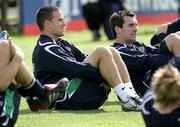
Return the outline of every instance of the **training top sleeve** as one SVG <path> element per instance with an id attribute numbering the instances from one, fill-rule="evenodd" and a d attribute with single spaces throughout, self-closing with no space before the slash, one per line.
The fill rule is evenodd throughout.
<path id="1" fill-rule="evenodd" d="M 176 20 L 170 24 L 169 23 L 167 33 L 169 36 L 170 33 L 174 33 L 178 31 L 180 31 L 180 18 Z"/>

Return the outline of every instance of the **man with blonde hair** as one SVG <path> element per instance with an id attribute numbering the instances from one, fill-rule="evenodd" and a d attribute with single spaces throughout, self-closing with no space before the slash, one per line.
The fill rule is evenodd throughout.
<path id="1" fill-rule="evenodd" d="M 180 74 L 178 70 L 174 67 L 172 65 L 168 65 L 163 68 L 161 68 L 157 71 L 155 73 L 153 76 L 152 83 L 152 91 L 150 90 L 145 94 L 144 98 L 144 102 L 142 106 L 142 111 L 143 117 L 145 121 L 147 127 L 161 127 L 159 126 L 166 127 L 180 127 Z M 180 63 L 179 59 L 178 60 Z"/>

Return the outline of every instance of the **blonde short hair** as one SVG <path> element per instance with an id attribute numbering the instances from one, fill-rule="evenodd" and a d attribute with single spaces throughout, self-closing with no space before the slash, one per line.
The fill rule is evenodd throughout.
<path id="1" fill-rule="evenodd" d="M 163 68 L 158 69 L 153 76 L 152 83 L 152 88 L 155 98 L 153 107 L 158 110 L 163 110 L 163 109 L 176 103 L 180 100 L 180 74 L 178 70 L 174 67 L 172 65 L 168 65 Z"/>

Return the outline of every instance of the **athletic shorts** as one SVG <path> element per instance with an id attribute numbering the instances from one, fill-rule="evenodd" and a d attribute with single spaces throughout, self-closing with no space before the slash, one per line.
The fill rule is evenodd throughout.
<path id="1" fill-rule="evenodd" d="M 101 82 L 94 81 L 90 80 L 82 80 L 82 83 L 81 81 L 80 85 L 70 99 L 68 96 L 66 100 L 61 102 L 57 101 L 56 100 L 55 106 L 54 104 L 55 109 L 62 109 L 79 110 L 85 110 L 98 109 L 108 98 L 109 92 L 110 94 L 110 89 L 105 89 L 104 87 L 100 86 Z"/>
<path id="2" fill-rule="evenodd" d="M 161 54 L 173 57 L 174 56 L 169 50 L 166 44 L 165 40 L 161 41 L 159 49 L 159 54 Z"/>
<path id="3" fill-rule="evenodd" d="M 0 127 L 13 127 L 18 117 L 19 111 L 20 97 L 19 95 L 16 87 L 15 84 L 11 83 L 9 87 L 3 92 L 0 92 Z"/>
<path id="4" fill-rule="evenodd" d="M 176 57 L 175 57 L 169 61 L 169 63 L 176 67 L 180 72 L 180 56 Z"/>

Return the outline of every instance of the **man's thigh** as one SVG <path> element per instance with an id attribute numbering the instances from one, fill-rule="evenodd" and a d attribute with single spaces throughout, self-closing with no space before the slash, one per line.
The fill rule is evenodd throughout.
<path id="1" fill-rule="evenodd" d="M 173 33 L 167 36 L 161 43 L 164 44 L 164 40 L 166 45 L 166 46 L 171 54 L 173 54 L 173 56 L 179 56 L 180 54 L 180 37 L 179 32 L 175 32 L 177 33 Z"/>
<path id="2" fill-rule="evenodd" d="M 165 40 L 161 41 L 159 49 L 159 53 L 164 55 L 171 56 L 173 57 L 173 53 L 169 50 L 166 40 L 164 39 Z"/>
<path id="3" fill-rule="evenodd" d="M 85 63 L 89 63 L 90 64 L 94 67 L 99 68 L 99 64 L 101 59 L 103 58 L 101 57 L 105 57 L 108 58 L 108 55 L 112 53 L 111 52 L 110 47 L 105 46 L 101 46 L 97 48 L 86 57 L 84 61 Z"/>
<path id="4" fill-rule="evenodd" d="M 10 53 L 10 47 L 9 43 L 5 42 L 0 42 L 0 62 L 1 60 L 0 65 L 0 70 L 6 66 L 8 65 L 6 64 L 9 64 L 11 54 Z"/>
<path id="5" fill-rule="evenodd" d="M 89 54 L 84 60 L 83 62 L 86 63 L 88 63 L 94 67 L 98 68 L 99 58 L 100 60 L 100 56 L 101 52 L 100 54 L 100 48 L 98 48 L 96 49 Z"/>

